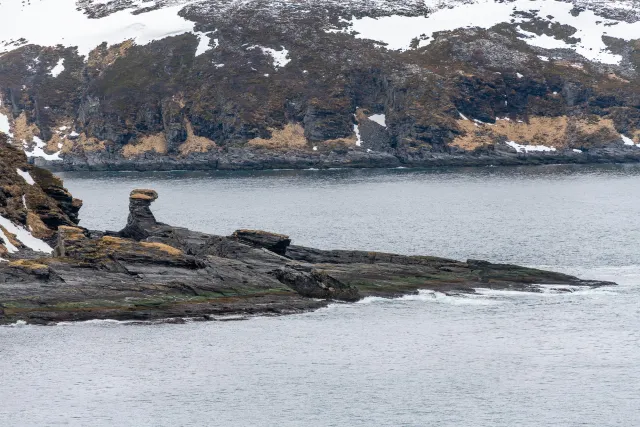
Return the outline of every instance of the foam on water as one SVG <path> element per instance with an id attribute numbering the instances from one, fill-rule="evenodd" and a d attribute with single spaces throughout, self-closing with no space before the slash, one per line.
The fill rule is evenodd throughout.
<path id="1" fill-rule="evenodd" d="M 542 297 L 557 296 L 594 295 L 613 295 L 617 294 L 614 287 L 606 287 L 594 288 L 566 285 L 536 285 L 536 291 L 525 291 L 501 289 L 475 288 L 476 293 L 485 296 L 493 297 L 536 296 Z"/>
<path id="2" fill-rule="evenodd" d="M 440 292 L 428 290 L 421 290 L 416 294 L 405 295 L 397 298 L 367 297 L 355 303 L 357 304 L 390 303 L 401 301 L 411 301 L 432 302 L 453 305 L 493 305 L 499 303 L 499 301 L 492 300 L 479 295 L 469 294 L 460 294 L 450 295 Z"/>

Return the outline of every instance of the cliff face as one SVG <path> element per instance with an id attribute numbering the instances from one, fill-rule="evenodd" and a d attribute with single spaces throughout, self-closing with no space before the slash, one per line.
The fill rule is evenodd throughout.
<path id="1" fill-rule="evenodd" d="M 6 117 L 5 131 L 39 163 L 58 168 L 235 168 L 393 165 L 440 163 L 514 163 L 532 161 L 640 161 L 640 26 L 637 3 L 573 1 L 564 3 L 544 0 L 495 3 L 354 1 L 236 2 L 205 0 L 184 5 L 179 2 L 159 1 L 144 9 L 135 2 L 115 0 L 105 3 L 85 0 L 73 6 L 80 28 L 87 22 L 87 36 L 76 40 L 68 35 L 56 46 L 40 46 L 47 40 L 28 31 L 7 35 L 0 59 L 0 132 Z M 13 12 L 28 18 L 37 5 L 27 5 Z M 119 22 L 130 24 L 121 30 L 101 28 Z M 152 32 L 155 22 L 165 22 L 163 31 Z M 52 44 L 61 29 L 52 29 Z M 70 1 L 59 2 L 60 11 Z"/>
<path id="2" fill-rule="evenodd" d="M 7 143 L 5 135 L 0 134 L 0 258 L 5 259 L 16 257 L 34 256 L 52 252 L 50 244 L 56 240 L 58 227 L 62 225 L 78 225 L 78 212 L 82 204 L 80 200 L 73 198 L 63 186 L 61 181 L 48 171 L 29 164 L 24 153 Z"/>

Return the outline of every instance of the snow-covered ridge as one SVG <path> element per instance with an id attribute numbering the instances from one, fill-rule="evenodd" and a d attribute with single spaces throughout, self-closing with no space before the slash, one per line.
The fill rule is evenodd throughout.
<path id="1" fill-rule="evenodd" d="M 104 42 L 111 46 L 132 39 L 138 44 L 143 45 L 167 37 L 194 31 L 194 23 L 177 15 L 186 2 L 181 2 L 139 14 L 132 14 L 141 6 L 153 6 L 155 2 L 135 1 L 133 7 L 119 11 L 99 19 L 91 19 L 80 9 L 76 9 L 76 0 L 32 0 L 27 3 L 15 0 L 1 0 L 0 5 L 0 16 L 7 17 L 0 28 L 0 53 L 13 50 L 25 44 L 35 44 L 45 46 L 54 46 L 59 44 L 64 46 L 77 47 L 80 55 L 85 55 Z M 93 4 L 101 4 L 94 1 Z"/>
<path id="2" fill-rule="evenodd" d="M 501 23 L 514 23 L 519 24 L 532 22 L 532 15 L 550 26 L 556 24 L 567 25 L 577 29 L 572 37 L 581 40 L 574 44 L 546 35 L 539 35 L 520 29 L 521 38 L 531 45 L 548 49 L 571 49 L 593 61 L 609 64 L 619 64 L 622 57 L 609 51 L 602 38 L 606 36 L 628 40 L 640 38 L 640 21 L 628 22 L 604 18 L 595 13 L 602 10 L 595 7 L 581 11 L 576 14 L 574 3 L 551 0 L 516 0 L 511 2 L 495 0 L 473 0 L 464 4 L 459 4 L 451 8 L 435 8 L 434 12 L 426 16 L 408 16 L 394 15 L 377 18 L 366 17 L 350 19 L 349 26 L 342 31 L 349 32 L 354 31 L 358 33 L 357 37 L 375 40 L 386 44 L 389 49 L 400 50 L 409 49 L 413 39 L 420 38 L 420 47 L 430 44 L 434 33 L 440 31 L 448 31 L 466 27 L 478 27 L 487 29 Z M 606 2 L 607 7 L 628 12 L 626 16 L 634 18 L 636 11 L 632 9 L 633 2 L 611 2 Z M 594 2 L 588 2 L 584 4 L 592 7 Z M 528 17 L 516 12 L 527 12 Z M 335 28 L 328 31 L 336 32 Z"/>
<path id="3" fill-rule="evenodd" d="M 0 16 L 8 17 L 0 28 L 0 54 L 30 43 L 46 46 L 59 45 L 77 47 L 80 55 L 86 55 L 103 42 L 112 45 L 132 39 L 140 46 L 166 37 L 192 32 L 201 40 L 196 54 L 201 54 L 210 48 L 209 35 L 195 31 L 195 23 L 179 15 L 180 11 L 229 19 L 233 10 L 241 9 L 276 15 L 285 11 L 303 14 L 327 8 L 344 13 L 344 18 L 356 14 L 364 18 L 350 20 L 348 31 L 354 30 L 364 37 L 387 43 L 391 49 L 407 48 L 413 38 L 439 31 L 471 26 L 487 28 L 501 22 L 510 22 L 514 11 L 537 10 L 538 17 L 563 24 L 574 26 L 579 32 L 573 36 L 582 39 L 574 48 L 581 54 L 602 62 L 615 63 L 620 58 L 606 51 L 601 38 L 603 34 L 627 39 L 640 37 L 640 0 L 568 0 L 564 2 L 552 0 L 400 0 L 273 0 L 265 3 L 258 0 L 31 0 L 27 2 L 16 0 L 1 0 L 0 5 Z M 536 36 L 528 38 L 529 44 L 567 48 L 554 38 Z M 576 16 L 570 12 L 575 8 L 584 9 Z M 526 21 L 525 17 L 519 16 L 517 22 Z"/>

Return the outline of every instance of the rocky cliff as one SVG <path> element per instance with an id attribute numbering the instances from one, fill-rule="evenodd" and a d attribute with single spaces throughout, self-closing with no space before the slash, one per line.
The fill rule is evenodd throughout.
<path id="1" fill-rule="evenodd" d="M 74 226 L 78 224 L 78 213 L 83 202 L 73 198 L 63 186 L 62 181 L 48 171 L 32 165 L 28 163 L 25 154 L 8 143 L 5 135 L 0 134 L 0 260 L 4 261 L 15 256 L 26 257 L 35 257 L 52 252 L 51 244 L 56 241 L 58 226 Z"/>
<path id="2" fill-rule="evenodd" d="M 640 5 L 637 0 L 434 1 L 334 0 L 305 1 L 155 0 L 149 3 L 132 0 L 48 0 L 18 4 L 0 4 L 0 12 L 12 21 L 0 31 L 0 128 L 38 164 L 57 169 L 208 169 L 455 164 L 505 164 L 563 162 L 640 161 Z"/>

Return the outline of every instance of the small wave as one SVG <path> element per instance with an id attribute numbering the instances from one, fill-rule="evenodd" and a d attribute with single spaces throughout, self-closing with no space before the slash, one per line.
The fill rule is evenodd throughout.
<path id="1" fill-rule="evenodd" d="M 500 302 L 491 299 L 485 298 L 479 295 L 469 294 L 450 294 L 428 290 L 421 290 L 416 294 L 405 295 L 397 298 L 370 297 L 366 297 L 355 303 L 358 304 L 368 304 L 385 302 L 404 301 L 414 301 L 433 302 L 454 305 L 492 305 L 497 304 Z"/>
<path id="2" fill-rule="evenodd" d="M 93 325 L 120 325 L 140 323 L 151 323 L 151 322 L 131 320 L 123 321 L 112 319 L 91 319 L 91 320 L 72 322 L 65 321 L 63 322 L 59 322 L 54 325 L 59 326 L 70 326 Z"/>
<path id="3" fill-rule="evenodd" d="M 355 304 L 369 304 L 379 302 L 387 302 L 393 300 L 393 298 L 386 298 L 380 297 L 370 296 L 362 299 L 356 302 Z"/>
<path id="4" fill-rule="evenodd" d="M 509 296 L 538 296 L 542 297 L 572 295 L 613 295 L 618 294 L 610 287 L 591 288 L 582 286 L 562 285 L 536 285 L 534 290 L 527 291 L 503 289 L 475 288 L 476 293 L 480 295 L 492 297 Z"/>
<path id="5" fill-rule="evenodd" d="M 23 327 L 28 326 L 27 322 L 22 320 L 19 320 L 12 324 L 2 325 L 0 326 L 5 327 L 9 327 L 13 328 L 18 327 Z"/>
<path id="6" fill-rule="evenodd" d="M 428 301 L 448 304 L 453 305 L 493 305 L 500 302 L 493 300 L 474 294 L 447 294 L 440 292 L 426 290 L 422 290 L 417 294 L 404 296 L 399 299 L 406 301 Z"/>

